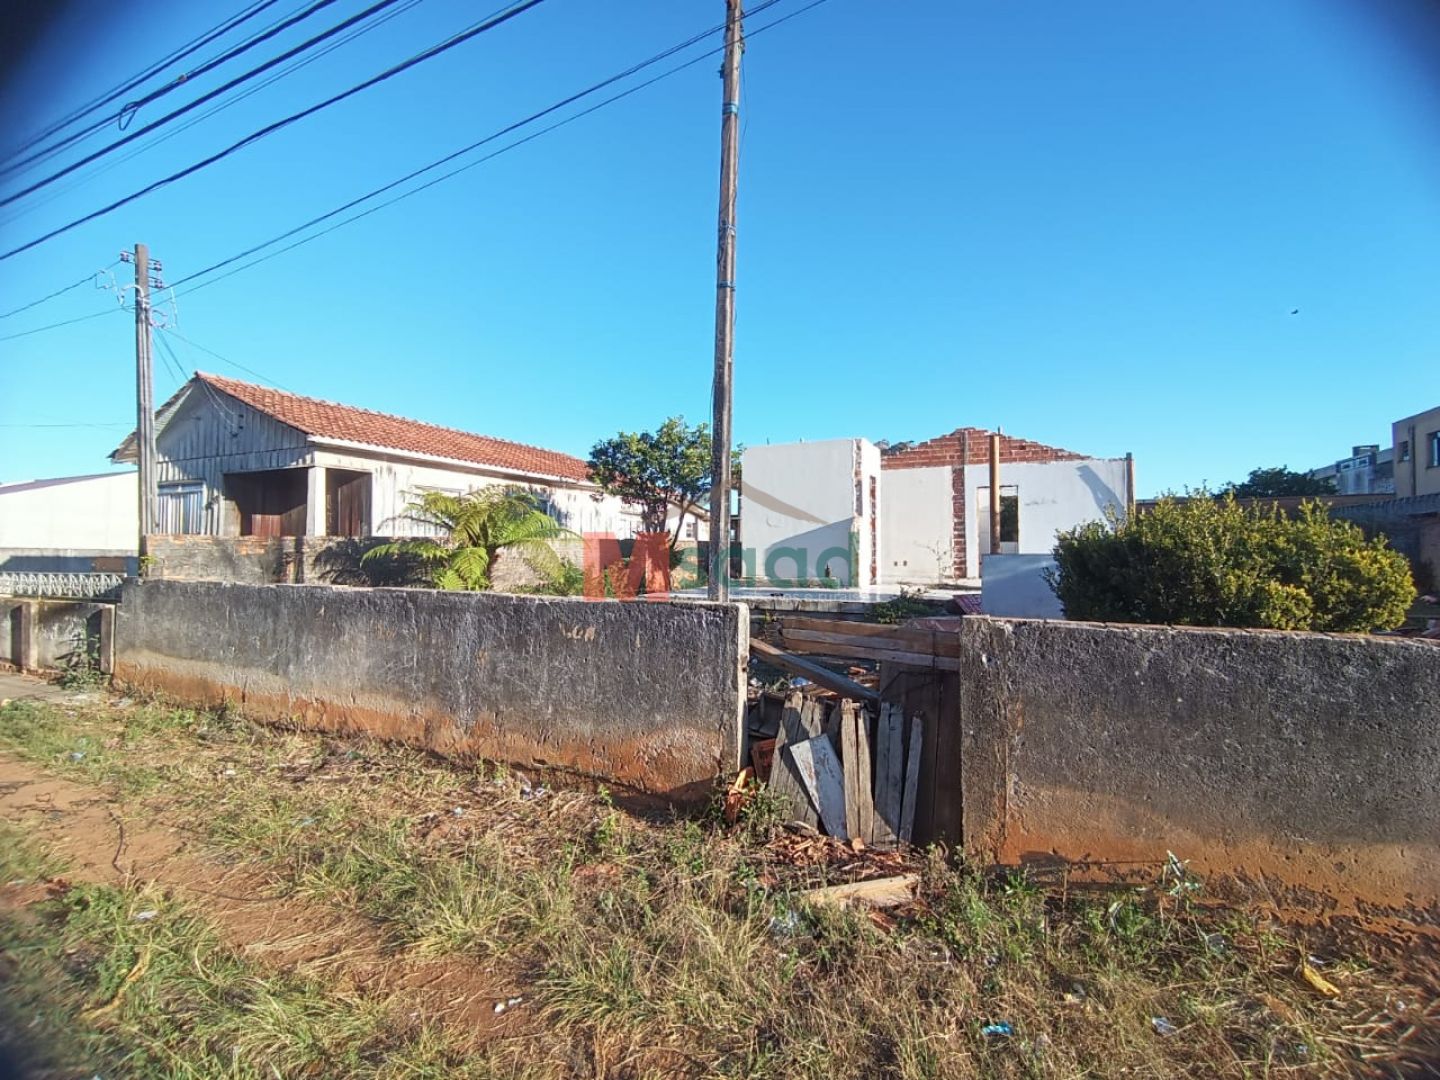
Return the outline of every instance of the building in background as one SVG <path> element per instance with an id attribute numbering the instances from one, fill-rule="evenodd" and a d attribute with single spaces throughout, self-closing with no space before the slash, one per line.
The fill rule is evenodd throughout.
<path id="1" fill-rule="evenodd" d="M 741 580 L 775 585 L 868 587 L 880 584 L 881 458 L 879 447 L 861 438 L 747 447 L 742 457 L 741 516 Z"/>
<path id="2" fill-rule="evenodd" d="M 405 517 L 407 503 L 424 490 L 459 494 L 489 485 L 517 485 L 537 493 L 560 524 L 578 533 L 608 533 L 627 539 L 638 531 L 639 513 L 600 491 L 588 478 L 587 463 L 570 455 L 290 393 L 199 372 L 157 411 L 156 426 L 159 534 L 240 537 L 332 537 L 407 536 L 427 531 Z M 137 460 L 133 433 L 111 456 L 117 463 Z"/>
<path id="3" fill-rule="evenodd" d="M 0 485 L 0 572 L 97 572 L 134 573 L 137 568 L 138 532 L 138 485 L 135 471 L 128 471 L 46 479 Z"/>
<path id="4" fill-rule="evenodd" d="M 1395 453 L 1394 447 L 1382 448 L 1376 444 L 1353 446 L 1351 456 L 1310 471 L 1308 475 L 1316 479 L 1328 479 L 1333 482 L 1336 493 L 1342 495 L 1393 494 L 1396 490 L 1394 469 Z"/>
<path id="5" fill-rule="evenodd" d="M 1440 494 L 1440 407 L 1436 407 L 1396 421 L 1392 426 L 1394 485 L 1393 491 L 1399 497 Z"/>
<path id="6" fill-rule="evenodd" d="M 882 458 L 882 518 L 883 582 L 894 584 L 952 583 L 980 579 L 982 555 L 990 553 L 990 431 L 967 426 L 922 443 L 886 448 Z M 1123 515 L 1133 483 L 1133 462 L 1128 458 L 1095 458 L 1000 432 L 1001 531 L 1000 554 L 1050 555 L 1058 532 L 1088 521 L 1102 520 L 1110 510 Z"/>

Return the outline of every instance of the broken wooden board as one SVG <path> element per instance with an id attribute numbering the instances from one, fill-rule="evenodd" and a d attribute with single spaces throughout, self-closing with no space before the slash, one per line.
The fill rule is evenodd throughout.
<path id="1" fill-rule="evenodd" d="M 790 654 L 764 641 L 751 638 L 750 649 L 752 654 L 792 674 L 799 675 L 843 697 L 874 703 L 879 703 L 879 696 L 877 692 L 818 664 Z"/>
<path id="2" fill-rule="evenodd" d="M 782 713 L 771 765 L 769 789 L 787 808 L 790 819 L 818 828 L 819 820 L 818 814 L 800 780 L 789 751 L 789 745 L 803 741 L 810 737 L 802 725 L 803 696 L 797 690 L 787 697 Z"/>
<path id="3" fill-rule="evenodd" d="M 864 904 L 875 907 L 887 907 L 909 902 L 914 899 L 920 875 L 907 874 L 810 890 L 801 894 L 801 899 L 813 905 L 827 905 L 846 906 L 854 904 Z"/>
<path id="4" fill-rule="evenodd" d="M 900 822 L 899 838 L 902 843 L 909 844 L 913 835 L 917 801 L 919 792 L 920 764 L 924 739 L 923 734 L 924 726 L 923 719 L 917 715 L 911 719 Z"/>
<path id="5" fill-rule="evenodd" d="M 894 847 L 899 837 L 903 802 L 904 767 L 903 714 L 898 705 L 886 703 L 881 707 L 876 736 L 874 805 L 874 823 L 870 842 L 878 848 L 887 849 Z"/>
<path id="6" fill-rule="evenodd" d="M 841 759 L 844 776 L 847 831 L 851 837 L 869 842 L 873 832 L 873 803 L 868 724 L 865 712 L 857 703 L 847 700 L 840 703 L 841 725 Z"/>
<path id="7" fill-rule="evenodd" d="M 822 733 L 810 739 L 787 746 L 802 783 L 819 813 L 821 823 L 829 836 L 848 841 L 851 837 L 846 827 L 846 803 L 845 786 L 842 768 L 828 736 Z"/>

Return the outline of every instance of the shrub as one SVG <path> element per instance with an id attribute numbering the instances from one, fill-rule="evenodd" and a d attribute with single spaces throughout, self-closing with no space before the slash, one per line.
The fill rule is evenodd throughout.
<path id="1" fill-rule="evenodd" d="M 1242 507 L 1231 497 L 1215 499 L 1201 493 L 1192 499 L 1162 498 L 1151 510 L 1128 519 L 1089 523 L 1059 535 L 1050 582 L 1068 618 L 1101 621 L 1363 632 L 1399 626 L 1416 595 L 1407 560 L 1380 537 L 1369 541 L 1355 524 L 1330 518 L 1320 503 L 1303 504 L 1293 519 L 1273 507 Z"/>

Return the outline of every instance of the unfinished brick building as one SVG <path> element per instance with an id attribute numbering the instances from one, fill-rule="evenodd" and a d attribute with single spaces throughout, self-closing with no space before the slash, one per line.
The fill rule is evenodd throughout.
<path id="1" fill-rule="evenodd" d="M 884 580 L 895 584 L 973 579 L 979 576 L 979 555 L 989 548 L 989 486 L 990 430 L 963 427 L 924 442 L 884 449 L 881 462 L 885 502 Z M 1046 444 L 1001 433 L 1000 440 L 1000 484 L 1006 512 L 1002 528 L 1002 552 L 1049 551 L 1056 531 L 1100 515 L 1106 505 L 1124 509 L 1131 465 L 1127 458 L 1097 459 Z M 1067 462 L 1063 467 L 1041 469 Z"/>

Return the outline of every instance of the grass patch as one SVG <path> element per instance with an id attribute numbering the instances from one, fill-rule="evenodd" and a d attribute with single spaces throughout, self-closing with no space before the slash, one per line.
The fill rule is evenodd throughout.
<path id="1" fill-rule="evenodd" d="M 194 916 L 154 895 L 85 888 L 60 897 L 25 934 L 35 961 L 63 967 L 74 992 L 60 1009 L 72 1019 L 108 1000 L 148 946 L 153 960 L 123 995 L 124 1049 L 154 1075 L 273 1076 L 254 1063 L 276 1061 L 282 1076 L 942 1077 L 1350 1075 L 1375 1061 L 1426 1061 L 1424 1049 L 1401 1050 L 1400 1036 L 1434 999 L 1434 983 L 1354 957 L 1325 967 L 1343 998 L 1324 1000 L 1295 977 L 1296 965 L 1312 946 L 1295 930 L 1204 902 L 1177 865 L 1151 888 L 1054 894 L 1017 875 L 976 874 L 933 850 L 922 863 L 922 902 L 898 920 L 807 908 L 800 891 L 831 879 L 833 866 L 792 867 L 772 838 L 775 815 L 761 798 L 732 829 L 710 818 L 649 823 L 621 813 L 604 792 L 548 791 L 509 769 L 452 766 L 403 748 L 255 726 L 232 714 L 145 707 L 15 705 L 0 709 L 0 744 L 59 772 L 107 785 L 199 835 L 216 858 L 262 872 L 277 890 L 366 915 L 405 953 L 463 957 L 507 976 L 537 1020 L 524 1039 L 503 1038 L 461 1058 L 443 1031 L 398 1029 L 376 1003 L 242 964 Z M 162 909 L 165 920 L 134 921 L 137 903 Z"/>

